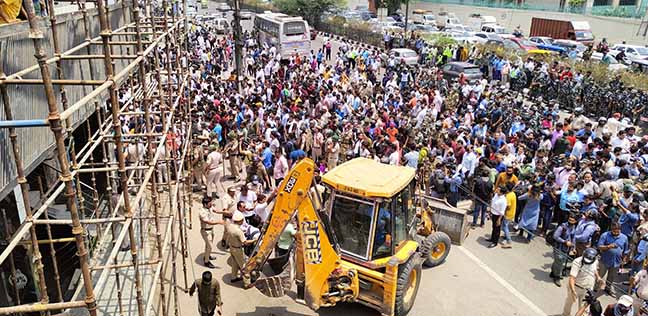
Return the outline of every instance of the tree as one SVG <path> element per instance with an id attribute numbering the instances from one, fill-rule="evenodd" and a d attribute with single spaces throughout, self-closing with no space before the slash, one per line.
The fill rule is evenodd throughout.
<path id="1" fill-rule="evenodd" d="M 321 15 L 325 12 L 334 9 L 342 7 L 345 5 L 345 0 L 276 0 L 272 2 L 280 11 L 290 15 L 302 16 L 304 18 L 313 26 L 317 26 L 321 19 Z"/>
<path id="2" fill-rule="evenodd" d="M 376 5 L 376 8 L 387 8 L 390 15 L 394 13 L 398 10 L 400 9 L 402 3 L 404 3 L 408 0 L 374 0 Z"/>

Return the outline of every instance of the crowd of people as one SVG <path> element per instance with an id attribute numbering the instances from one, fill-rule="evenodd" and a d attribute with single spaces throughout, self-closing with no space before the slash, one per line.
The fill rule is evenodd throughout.
<path id="1" fill-rule="evenodd" d="M 633 293 L 635 300 L 647 299 L 644 264 L 648 248 L 648 205 L 642 193 L 648 168 L 648 139 L 637 136 L 638 129 L 632 124 L 643 109 L 617 109 L 612 115 L 593 120 L 584 102 L 567 105 L 558 98 L 543 97 L 540 80 L 589 82 L 588 75 L 571 70 L 568 63 L 547 63 L 530 57 L 513 62 L 477 48 L 418 46 L 421 66 L 412 67 L 372 46 L 326 39 L 308 55 L 281 56 L 275 47 L 256 42 L 254 34 L 246 32 L 242 77 L 229 76 L 233 68 L 234 42 L 230 36 L 217 36 L 209 24 L 193 23 L 190 37 L 193 47 L 183 59 L 191 68 L 190 97 L 194 121 L 192 158 L 194 190 L 206 192 L 201 215 L 201 231 L 206 244 L 204 262 L 209 268 L 213 225 L 226 224 L 222 245 L 243 249 L 234 256 L 233 278 L 249 285 L 249 277 L 238 273 L 245 247 L 254 243 L 268 214 L 274 191 L 295 162 L 307 156 L 315 160 L 321 174 L 354 157 L 364 157 L 390 164 L 415 168 L 421 192 L 445 199 L 454 207 L 464 200 L 472 201 L 472 226 L 477 227 L 492 223 L 489 248 L 512 248 L 542 236 L 554 246 L 554 264 L 549 272 L 558 287 L 564 275 L 570 275 L 564 315 L 572 315 L 572 303 L 581 305 L 588 289 L 603 289 L 611 295 Z M 471 59 L 483 67 L 484 79 L 471 81 L 462 75 L 455 81 L 448 81 L 440 70 L 445 62 Z M 288 229 L 278 253 L 285 255 L 295 228 Z M 629 288 L 622 284 L 621 273 L 626 271 L 632 277 Z M 227 188 L 222 185 L 227 176 L 237 184 Z M 214 199 L 221 199 L 222 211 L 211 206 Z M 515 85 L 519 73 L 525 73 L 525 82 Z"/>

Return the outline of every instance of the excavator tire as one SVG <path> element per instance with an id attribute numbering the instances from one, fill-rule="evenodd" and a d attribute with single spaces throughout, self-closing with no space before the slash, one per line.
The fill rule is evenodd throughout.
<path id="1" fill-rule="evenodd" d="M 421 279 L 421 272 L 422 270 L 419 257 L 418 259 L 416 255 L 410 258 L 407 262 L 399 266 L 399 272 L 397 280 L 396 295 L 394 313 L 395 316 L 405 316 L 412 308 L 417 295 Z"/>
<path id="2" fill-rule="evenodd" d="M 434 232 L 425 238 L 421 243 L 420 250 L 421 254 L 424 259 L 423 265 L 426 267 L 434 267 L 439 265 L 444 262 L 449 253 L 451 246 L 451 242 L 450 237 L 446 234 L 442 232 Z"/>

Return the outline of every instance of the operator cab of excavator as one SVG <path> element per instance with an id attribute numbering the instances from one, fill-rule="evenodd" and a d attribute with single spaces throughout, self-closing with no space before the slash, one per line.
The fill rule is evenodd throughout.
<path id="1" fill-rule="evenodd" d="M 415 222 L 416 212 L 412 201 L 415 190 L 415 170 L 411 168 L 386 165 L 370 159 L 357 158 L 336 167 L 322 176 L 322 182 L 327 189 L 326 199 L 323 211 L 328 215 L 332 232 L 335 237 L 343 258 L 368 268 L 377 268 L 386 264 L 386 260 L 402 251 L 408 252 L 409 257 L 410 248 L 416 249 L 416 242 L 412 241 L 412 234 L 416 231 Z"/>

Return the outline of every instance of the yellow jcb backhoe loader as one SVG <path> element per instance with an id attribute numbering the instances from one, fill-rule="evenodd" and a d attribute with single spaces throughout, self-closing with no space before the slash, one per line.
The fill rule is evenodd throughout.
<path id="1" fill-rule="evenodd" d="M 295 254 L 295 282 L 297 286 L 297 298 L 314 310 L 335 305 L 339 302 L 358 302 L 377 310 L 383 315 L 405 316 L 413 306 L 420 283 L 422 265 L 435 266 L 444 261 L 450 249 L 450 238 L 444 233 L 436 232 L 430 210 L 416 205 L 414 176 L 416 172 L 412 168 L 386 165 L 369 159 L 357 158 L 340 165 L 321 177 L 325 189 L 322 195 L 314 182 L 315 163 L 309 159 L 299 160 L 280 185 L 274 206 L 269 219 L 262 229 L 261 237 L 242 271 L 252 275 L 255 286 L 265 294 L 274 297 L 282 296 L 291 287 L 289 274 L 285 273 L 269 277 L 262 277 L 261 272 L 287 224 L 296 216 L 297 228 Z M 321 209 L 315 210 L 313 205 L 322 205 Z"/>

